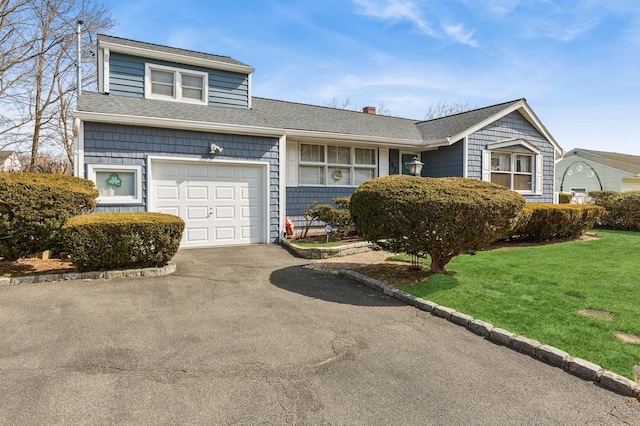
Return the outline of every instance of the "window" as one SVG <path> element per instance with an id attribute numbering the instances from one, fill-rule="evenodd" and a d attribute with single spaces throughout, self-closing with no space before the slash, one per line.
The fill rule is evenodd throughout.
<path id="1" fill-rule="evenodd" d="M 188 70 L 184 70 L 163 66 L 146 64 L 145 92 L 146 98 L 169 100 L 205 104 L 207 103 L 207 85 L 208 77 L 207 73 Z"/>
<path id="2" fill-rule="evenodd" d="M 493 151 L 491 154 L 491 182 L 502 185 L 514 190 L 521 191 L 533 191 L 533 156 L 529 155 L 506 152 Z"/>
<path id="3" fill-rule="evenodd" d="M 141 166 L 120 166 L 98 165 L 88 165 L 89 179 L 94 182 L 99 193 L 98 204 L 139 204 L 142 202 L 141 187 Z"/>
<path id="4" fill-rule="evenodd" d="M 305 185 L 357 186 L 364 182 L 376 176 L 377 164 L 377 153 L 375 149 L 328 145 L 300 144 L 299 179 L 300 184 Z"/>

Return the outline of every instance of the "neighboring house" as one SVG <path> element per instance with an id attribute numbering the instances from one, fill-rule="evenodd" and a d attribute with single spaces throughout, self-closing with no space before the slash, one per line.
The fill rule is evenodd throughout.
<path id="1" fill-rule="evenodd" d="M 556 192 L 579 194 L 585 194 L 591 191 L 604 190 L 623 191 L 640 190 L 640 156 L 629 155 L 616 153 L 575 148 L 567 153 L 556 165 Z"/>
<path id="2" fill-rule="evenodd" d="M 22 165 L 18 157 L 17 153 L 14 151 L 0 151 L 0 172 L 22 172 Z"/>
<path id="3" fill-rule="evenodd" d="M 251 88 L 253 68 L 230 58 L 113 37 L 98 35 L 98 93 L 85 92 L 79 97 L 75 119 L 74 174 L 94 180 L 100 192 L 98 208 L 102 211 L 158 211 L 179 215 L 187 223 L 181 247 L 276 242 L 283 233 L 285 216 L 300 225 L 304 209 L 313 201 L 330 202 L 333 197 L 351 195 L 357 186 L 370 178 L 406 172 L 403 164 L 417 155 L 425 164 L 421 176 L 460 176 L 497 182 L 521 192 L 531 202 L 554 202 L 554 163 L 563 151 L 523 98 L 447 117 L 424 121 L 376 115 L 375 108 L 367 107 L 360 112 L 254 97 Z"/>

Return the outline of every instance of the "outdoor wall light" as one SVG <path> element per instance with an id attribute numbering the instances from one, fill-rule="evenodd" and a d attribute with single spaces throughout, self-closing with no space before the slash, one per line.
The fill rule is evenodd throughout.
<path id="1" fill-rule="evenodd" d="M 405 166 L 407 169 L 410 175 L 415 176 L 419 176 L 421 175 L 421 171 L 424 164 L 424 163 L 420 161 L 416 155 L 411 161 L 405 162 Z"/>
<path id="2" fill-rule="evenodd" d="M 210 147 L 210 154 L 213 155 L 221 154 L 223 152 L 223 148 L 215 144 L 211 144 Z"/>

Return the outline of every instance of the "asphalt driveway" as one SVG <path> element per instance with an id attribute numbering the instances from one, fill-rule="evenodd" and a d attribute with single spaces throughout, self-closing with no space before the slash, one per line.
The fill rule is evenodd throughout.
<path id="1" fill-rule="evenodd" d="M 78 281 L 0 286 L 0 424 L 154 424 L 305 424 L 316 425 L 463 424 L 467 425 L 546 424 L 640 424 L 640 404 L 482 338 L 448 322 L 345 279 L 302 267 L 307 261 L 295 258 L 277 246 L 258 246 L 180 251 L 176 257 L 177 272 L 169 276 L 90 281 Z"/>

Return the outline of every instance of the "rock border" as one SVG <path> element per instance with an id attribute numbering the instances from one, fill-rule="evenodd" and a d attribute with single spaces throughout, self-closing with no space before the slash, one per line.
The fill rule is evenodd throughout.
<path id="1" fill-rule="evenodd" d="M 342 257 L 365 252 L 372 251 L 372 243 L 368 242 L 361 242 L 332 247 L 301 247 L 286 239 L 282 238 L 280 242 L 285 248 L 293 254 L 298 257 L 309 259 L 326 259 L 336 257 Z"/>
<path id="2" fill-rule="evenodd" d="M 622 395 L 640 399 L 640 384 L 601 367 L 586 360 L 572 356 L 566 352 L 559 349 L 497 327 L 491 324 L 474 318 L 455 310 L 409 294 L 352 270 L 342 269 L 338 274 L 344 277 L 350 279 L 403 301 L 410 305 L 464 327 L 496 344 L 502 345 L 564 370 L 584 380 L 591 381 L 607 389 Z"/>
<path id="3" fill-rule="evenodd" d="M 83 272 L 70 272 L 54 274 L 30 275 L 7 278 L 0 278 L 0 285 L 12 285 L 51 282 L 67 281 L 71 280 L 104 279 L 109 279 L 130 277 L 153 276 L 159 276 L 171 274 L 176 271 L 176 264 L 173 262 L 168 262 L 164 267 L 155 267 L 134 269 L 118 270 Z"/>

